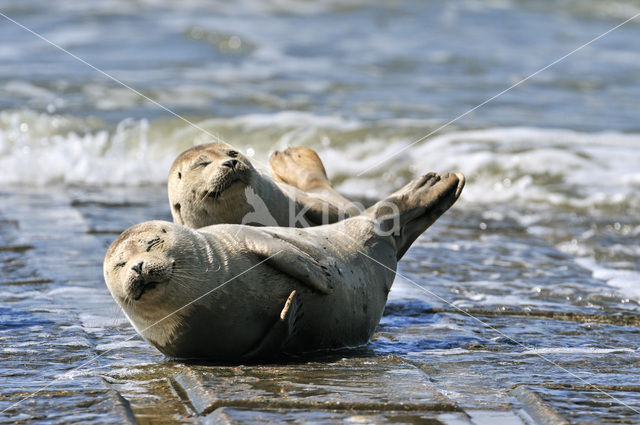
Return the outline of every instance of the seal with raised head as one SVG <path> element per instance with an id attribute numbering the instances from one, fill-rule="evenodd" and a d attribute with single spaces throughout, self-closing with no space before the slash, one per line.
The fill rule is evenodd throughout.
<path id="1" fill-rule="evenodd" d="M 308 194 L 319 198 L 348 212 L 350 216 L 358 215 L 363 210 L 336 191 L 331 184 L 321 159 L 313 149 L 303 146 L 294 146 L 281 151 L 274 151 L 270 157 L 270 165 L 274 180 L 297 188 Z"/>
<path id="2" fill-rule="evenodd" d="M 333 224 L 308 228 L 258 227 L 234 225 L 216 225 L 197 230 L 163 221 L 145 222 L 129 228 L 111 244 L 104 262 L 104 277 L 110 291 L 138 332 L 151 344 L 170 357 L 199 358 L 222 361 L 257 361 L 269 359 L 280 354 L 361 345 L 370 339 L 382 315 L 398 261 L 417 237 L 457 200 L 464 185 L 464 177 L 460 174 L 439 175 L 430 173 L 415 180 L 358 216 Z"/>
<path id="3" fill-rule="evenodd" d="M 226 143 L 211 143 L 193 147 L 180 154 L 172 165 L 168 178 L 168 192 L 172 215 L 175 223 L 197 228 L 215 224 L 247 224 L 267 226 L 304 227 L 335 222 L 351 214 L 328 200 L 308 194 L 290 185 L 275 182 L 272 178 L 259 172 L 244 155 Z"/>

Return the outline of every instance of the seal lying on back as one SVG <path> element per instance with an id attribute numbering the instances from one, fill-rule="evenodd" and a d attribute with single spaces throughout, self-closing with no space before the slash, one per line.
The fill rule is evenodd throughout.
<path id="1" fill-rule="evenodd" d="M 292 186 L 276 182 L 269 177 L 257 171 L 246 157 L 226 143 L 211 143 L 193 147 L 179 155 L 172 165 L 168 178 L 168 192 L 172 215 L 175 223 L 197 228 L 215 224 L 250 224 L 266 226 L 305 227 L 315 225 L 332 223 L 349 216 L 353 213 L 342 209 L 341 205 L 332 203 L 332 199 L 307 194 Z"/>
<path id="2" fill-rule="evenodd" d="M 269 359 L 282 353 L 362 345 L 371 337 L 382 315 L 398 261 L 417 237 L 456 201 L 465 182 L 461 174 L 438 175 L 430 173 L 415 180 L 358 216 L 333 224 L 303 229 L 230 225 L 217 225 L 198 230 L 162 221 L 145 222 L 129 228 L 111 244 L 104 262 L 104 275 L 108 288 L 138 332 L 150 343 L 170 357 L 199 358 L 222 361 L 253 361 Z"/>

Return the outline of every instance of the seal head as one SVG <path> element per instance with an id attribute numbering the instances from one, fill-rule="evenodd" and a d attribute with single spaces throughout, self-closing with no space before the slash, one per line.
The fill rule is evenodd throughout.
<path id="1" fill-rule="evenodd" d="M 210 261 L 210 254 L 202 237 L 191 235 L 192 229 L 161 221 L 150 221 L 133 226 L 121 234 L 111 245 L 106 254 L 103 267 L 104 278 L 111 295 L 122 306 L 125 313 L 136 329 L 147 341 L 156 346 L 164 346 L 173 340 L 189 309 L 185 307 L 184 299 L 196 299 L 204 293 L 204 288 L 193 284 L 192 264 L 205 264 Z"/>
<path id="2" fill-rule="evenodd" d="M 168 193 L 174 222 L 194 229 L 216 224 L 246 224 L 256 226 L 308 227 L 314 225 L 336 222 L 350 215 L 350 211 L 343 211 L 337 198 L 326 197 L 304 192 L 290 185 L 276 182 L 270 177 L 260 172 L 253 167 L 249 160 L 229 145 L 222 143 L 212 143 L 204 145 L 196 146 L 182 153 L 174 162 L 168 178 Z"/>
<path id="3" fill-rule="evenodd" d="M 243 155 L 228 144 L 222 143 L 210 143 L 192 148 L 182 153 L 174 162 L 171 168 L 168 179 L 168 191 L 172 214 L 174 222 L 196 228 L 219 223 L 234 223 L 239 213 L 245 213 L 248 209 L 245 197 L 245 188 L 252 185 L 256 172 L 249 160 Z"/>

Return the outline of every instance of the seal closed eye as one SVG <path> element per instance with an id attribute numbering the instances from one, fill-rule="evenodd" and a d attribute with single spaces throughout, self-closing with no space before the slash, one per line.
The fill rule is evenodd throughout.
<path id="1" fill-rule="evenodd" d="M 276 227 L 253 227 L 228 224 L 210 226 L 199 230 L 160 221 L 145 222 L 132 227 L 115 240 L 107 252 L 104 264 L 105 280 L 110 291 L 136 329 L 146 340 L 168 356 L 226 361 L 262 361 L 286 353 L 361 345 L 368 341 L 380 320 L 395 274 L 397 263 L 415 239 L 457 200 L 464 184 L 464 177 L 460 174 L 439 175 L 430 173 L 415 180 L 358 216 L 333 224 L 303 229 Z M 147 252 L 148 243 L 159 237 L 164 241 Z M 125 259 L 127 266 L 117 267 Z"/>

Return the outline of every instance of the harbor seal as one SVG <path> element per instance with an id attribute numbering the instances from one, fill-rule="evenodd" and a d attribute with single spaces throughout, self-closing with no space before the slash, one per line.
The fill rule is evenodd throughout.
<path id="1" fill-rule="evenodd" d="M 270 165 L 274 180 L 297 188 L 308 194 L 319 198 L 348 212 L 349 216 L 354 216 L 360 214 L 364 208 L 349 200 L 337 192 L 331 184 L 321 159 L 313 149 L 302 146 L 293 146 L 282 151 L 274 151 L 270 157 Z"/>
<path id="2" fill-rule="evenodd" d="M 226 224 L 210 226 L 199 230 L 163 221 L 144 222 L 128 229 L 111 244 L 104 260 L 104 277 L 110 292 L 142 337 L 167 356 L 237 362 L 266 360 L 282 354 L 361 345 L 370 339 L 382 315 L 398 262 L 415 239 L 457 200 L 464 185 L 464 177 L 460 174 L 439 175 L 430 173 L 415 180 L 358 216 L 333 224 L 308 228 L 256 227 Z"/>
<path id="3" fill-rule="evenodd" d="M 277 183 L 268 176 L 257 171 L 246 157 L 226 143 L 211 143 L 193 147 L 180 154 L 172 165 L 168 178 L 168 193 L 172 216 L 175 223 L 197 228 L 215 224 L 239 224 L 283 226 L 290 227 L 305 227 L 336 222 L 352 214 L 343 210 L 338 205 L 334 205 L 331 200 L 307 194 L 292 186 L 282 183 Z"/>

